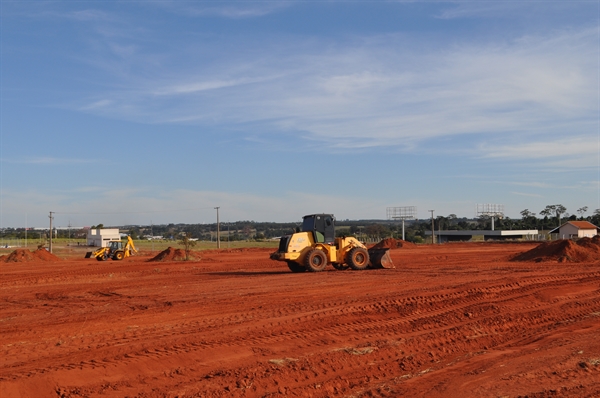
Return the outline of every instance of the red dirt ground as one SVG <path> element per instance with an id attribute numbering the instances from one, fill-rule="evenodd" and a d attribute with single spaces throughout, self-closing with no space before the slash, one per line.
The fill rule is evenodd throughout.
<path id="1" fill-rule="evenodd" d="M 269 250 L 205 251 L 200 261 L 148 262 L 156 253 L 103 263 L 82 257 L 53 262 L 40 261 L 0 263 L 0 397 L 458 397 L 600 397 L 600 261 L 571 263 L 511 261 L 514 256 L 537 247 L 532 243 L 458 243 L 389 251 L 397 268 L 359 271 L 336 271 L 330 266 L 324 272 L 292 274 L 284 263 L 269 260 Z"/>

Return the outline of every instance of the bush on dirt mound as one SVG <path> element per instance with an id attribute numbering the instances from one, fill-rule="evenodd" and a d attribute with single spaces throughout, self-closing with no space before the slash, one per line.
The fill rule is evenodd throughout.
<path id="1" fill-rule="evenodd" d="M 582 238 L 576 241 L 568 240 L 559 240 L 540 244 L 536 247 L 528 251 L 515 256 L 511 261 L 533 261 L 540 262 L 547 261 L 570 262 L 580 262 L 600 260 L 600 236 L 596 236 L 592 238 Z"/>
<path id="2" fill-rule="evenodd" d="M 11 254 L 4 258 L 4 262 L 27 262 L 40 260 L 45 261 L 60 261 L 60 258 L 42 248 L 43 249 L 38 249 L 33 252 L 29 250 L 25 249 L 18 249 L 14 250 Z"/>
<path id="3" fill-rule="evenodd" d="M 160 261 L 164 262 L 169 261 L 182 261 L 186 260 L 186 255 L 185 251 L 181 249 L 177 249 L 170 247 L 167 248 L 154 257 L 147 261 L 156 261 L 154 262 Z M 194 254 L 190 253 L 190 258 L 192 258 Z"/>
<path id="4" fill-rule="evenodd" d="M 377 249 L 392 249 L 403 248 L 413 247 L 417 246 L 413 243 L 409 242 L 399 239 L 390 238 L 386 238 L 381 241 L 373 246 L 372 248 Z"/>

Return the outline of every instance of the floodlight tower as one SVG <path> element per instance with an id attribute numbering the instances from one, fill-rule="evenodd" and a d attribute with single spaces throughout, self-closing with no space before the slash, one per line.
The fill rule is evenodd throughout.
<path id="1" fill-rule="evenodd" d="M 476 216 L 478 217 L 482 215 L 490 216 L 492 221 L 491 226 L 491 230 L 494 231 L 494 223 L 496 216 L 500 219 L 504 217 L 504 205 L 494 204 L 476 204 Z"/>
<path id="2" fill-rule="evenodd" d="M 402 221 L 402 240 L 405 240 L 405 220 L 412 220 L 416 218 L 417 212 L 417 208 L 414 206 L 406 206 L 402 207 L 387 207 L 386 210 L 387 219 L 400 220 Z"/>

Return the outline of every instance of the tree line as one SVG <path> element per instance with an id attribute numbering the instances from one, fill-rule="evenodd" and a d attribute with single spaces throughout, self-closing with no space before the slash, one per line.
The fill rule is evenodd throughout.
<path id="1" fill-rule="evenodd" d="M 600 225 L 600 208 L 588 215 L 588 206 L 577 209 L 574 214 L 569 214 L 565 206 L 559 204 L 548 205 L 537 214 L 526 208 L 520 212 L 521 218 L 513 219 L 509 217 L 494 218 L 494 230 L 531 230 L 548 231 L 557 227 L 567 221 L 587 221 L 597 226 Z M 166 240 L 180 240 L 184 233 L 187 238 L 208 241 L 216 239 L 217 224 L 179 224 L 111 226 L 105 228 L 118 228 L 122 232 L 129 234 L 134 239 L 146 239 L 159 236 Z M 266 240 L 293 233 L 300 223 L 294 222 L 283 223 L 246 221 L 219 223 L 221 241 Z M 377 240 L 388 237 L 400 239 L 402 235 L 401 222 L 386 220 L 336 220 L 337 236 L 353 236 L 363 239 Z M 435 230 L 491 230 L 492 220 L 488 215 L 475 218 L 457 217 L 454 213 L 446 216 L 439 215 L 434 218 L 433 222 Z M 431 219 L 407 220 L 405 224 L 405 240 L 417 243 L 425 242 L 426 232 L 431 231 L 432 225 Z M 53 236 L 60 238 L 85 239 L 87 230 L 57 230 Z M 24 239 L 25 235 L 25 228 L 4 228 L 0 233 L 0 237 Z M 28 239 L 47 238 L 48 231 L 29 231 Z M 92 226 L 103 228 L 103 223 Z"/>

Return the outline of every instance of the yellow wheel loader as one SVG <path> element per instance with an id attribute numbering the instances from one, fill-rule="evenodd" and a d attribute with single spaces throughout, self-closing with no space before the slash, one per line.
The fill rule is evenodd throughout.
<path id="1" fill-rule="evenodd" d="M 131 256 L 133 252 L 137 253 L 137 250 L 134 245 L 133 241 L 129 235 L 127 238 L 127 242 L 124 246 L 122 241 L 111 241 L 107 247 L 100 248 L 92 252 L 87 252 L 85 258 L 89 258 L 94 257 L 99 261 L 105 261 L 109 258 L 115 260 L 122 260 L 127 257 Z"/>
<path id="2" fill-rule="evenodd" d="M 314 214 L 304 216 L 302 225 L 294 234 L 281 237 L 278 250 L 270 255 L 271 260 L 285 261 L 292 272 L 303 272 L 307 271 L 318 272 L 324 270 L 329 263 L 337 270 L 344 270 L 350 268 L 356 270 L 362 270 L 368 267 L 377 268 L 394 268 L 388 249 L 367 249 L 365 245 L 353 237 L 335 237 L 335 217 L 330 214 Z"/>

